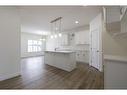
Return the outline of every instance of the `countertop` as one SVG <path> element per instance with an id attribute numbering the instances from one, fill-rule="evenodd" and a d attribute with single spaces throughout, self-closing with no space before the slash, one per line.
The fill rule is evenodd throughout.
<path id="1" fill-rule="evenodd" d="M 67 53 L 67 54 L 71 53 L 75 53 L 75 51 L 57 51 L 47 50 L 49 51 L 44 51 L 46 52 L 59 53 Z"/>
<path id="2" fill-rule="evenodd" d="M 127 56 L 118 56 L 108 55 L 104 55 L 104 59 L 106 60 L 117 61 L 123 62 L 127 62 Z"/>

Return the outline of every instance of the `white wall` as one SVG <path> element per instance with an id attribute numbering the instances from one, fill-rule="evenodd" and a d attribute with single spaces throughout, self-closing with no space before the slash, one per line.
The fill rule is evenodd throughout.
<path id="1" fill-rule="evenodd" d="M 120 32 L 120 30 L 116 28 L 115 30 L 112 26 L 110 30 L 110 32 L 107 28 L 104 32 L 103 30 L 103 41 L 102 39 L 103 43 L 103 50 L 105 55 L 113 55 L 117 56 L 115 55 L 120 56 L 127 56 L 127 45 L 126 41 L 127 43 L 127 38 L 125 38 L 113 37 L 113 36 L 112 34 L 116 32 Z M 112 23 L 117 22 L 119 21 L 120 23 L 120 9 L 117 5 L 116 7 L 110 7 L 106 8 L 106 23 Z M 120 27 L 120 25 L 118 26 L 114 26 L 116 27 Z"/>
<path id="2" fill-rule="evenodd" d="M 126 73 L 127 75 L 127 62 L 118 61 L 114 60 L 105 60 L 105 64 L 104 75 L 104 85 L 105 83 L 104 87 L 107 89 L 127 89 L 127 78 Z"/>
<path id="3" fill-rule="evenodd" d="M 107 88 L 107 89 L 116 89 L 117 88 L 117 89 L 123 89 L 124 88 L 124 89 L 127 88 L 127 76 L 126 76 L 126 73 L 127 73 L 127 61 L 125 62 L 124 61 L 118 61 L 118 59 L 120 59 L 123 60 L 123 58 L 127 59 L 127 38 L 122 38 L 122 37 L 121 38 L 120 37 L 113 37 L 113 35 L 112 34 L 113 32 L 120 32 L 119 30 L 116 30 L 114 31 L 112 27 L 110 31 L 103 31 L 103 51 L 104 51 L 104 55 L 110 56 L 108 57 L 108 59 L 105 58 L 105 60 L 104 60 L 104 88 Z M 115 18 L 113 21 L 115 22 L 115 21 L 117 21 L 118 19 L 115 19 L 118 18 L 118 16 L 121 16 L 117 14 L 118 15 L 114 14 L 113 12 L 115 12 L 115 11 L 112 11 L 114 9 L 110 10 L 110 12 L 112 11 L 112 13 L 111 13 L 112 15 L 110 15 L 110 13 L 109 13 L 109 17 L 111 17 L 111 18 L 109 18 L 110 21 L 112 19 Z M 116 15 L 117 17 L 115 17 Z M 110 58 L 111 60 L 109 60 Z M 114 59 L 115 56 L 115 59 Z M 116 26 L 117 27 L 117 26 Z"/>
<path id="4" fill-rule="evenodd" d="M 104 54 L 107 55 L 114 55 L 123 56 L 127 56 L 127 46 L 126 41 L 127 43 L 127 38 L 122 39 L 118 38 L 113 38 L 112 35 L 109 34 L 111 33 L 105 32 L 103 34 L 103 44 Z"/>
<path id="5" fill-rule="evenodd" d="M 6 79 L 16 76 L 20 74 L 20 23 L 19 12 L 17 8 L 15 7 L 0 7 L 0 81 Z"/>
<path id="6" fill-rule="evenodd" d="M 42 38 L 42 37 L 43 36 L 34 34 L 26 33 L 22 32 L 21 35 L 21 57 L 26 57 L 39 56 L 44 55 L 45 45 L 45 41 L 42 41 L 42 52 L 27 52 L 28 42 L 28 40 L 38 40 Z"/>

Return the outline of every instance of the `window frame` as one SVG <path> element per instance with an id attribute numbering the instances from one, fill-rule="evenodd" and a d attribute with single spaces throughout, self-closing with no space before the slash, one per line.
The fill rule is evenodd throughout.
<path id="1" fill-rule="evenodd" d="M 42 41 L 38 40 L 28 40 L 27 43 L 27 52 L 31 53 L 32 52 L 41 52 L 42 50 Z"/>

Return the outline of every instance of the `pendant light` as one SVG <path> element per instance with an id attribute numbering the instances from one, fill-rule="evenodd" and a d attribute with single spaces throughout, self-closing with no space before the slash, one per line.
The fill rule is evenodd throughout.
<path id="1" fill-rule="evenodd" d="M 62 17 L 59 17 L 55 19 L 50 22 L 51 24 L 51 33 L 50 38 L 54 39 L 53 38 L 61 37 L 62 36 L 61 29 L 61 21 Z"/>
<path id="2" fill-rule="evenodd" d="M 59 32 L 58 36 L 61 37 L 62 35 L 61 30 L 62 32 L 61 27 L 61 18 L 59 21 Z"/>

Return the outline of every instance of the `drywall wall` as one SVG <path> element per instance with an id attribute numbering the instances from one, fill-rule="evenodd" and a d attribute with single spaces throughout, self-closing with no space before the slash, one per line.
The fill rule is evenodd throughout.
<path id="1" fill-rule="evenodd" d="M 113 33 L 117 33 L 115 32 L 119 33 L 121 29 L 118 29 L 120 28 L 120 25 L 119 23 L 118 25 L 114 23 L 119 22 L 120 22 L 120 6 L 115 6 L 117 7 L 107 7 L 106 10 L 106 15 L 105 13 L 106 17 L 106 21 L 104 22 L 105 24 L 106 22 L 106 27 L 104 27 L 103 36 L 103 51 L 105 55 L 113 55 L 117 56 L 115 55 L 120 56 L 127 56 L 127 36 L 126 38 L 124 37 L 125 38 L 120 37 L 122 38 L 118 37 L 113 37 Z M 107 26 L 108 26 L 107 24 L 108 24 L 109 24 L 109 27 L 110 27 L 110 31 Z M 119 27 L 119 28 L 115 28 L 118 27 Z M 112 23 L 110 24 L 109 23 Z"/>
<path id="2" fill-rule="evenodd" d="M 116 38 L 118 37 L 114 38 L 108 31 L 104 31 L 103 34 L 103 49 L 104 55 L 114 55 L 123 56 L 127 56 L 127 38 Z"/>
<path id="3" fill-rule="evenodd" d="M 127 69 L 127 62 L 119 61 L 117 60 L 120 59 L 127 58 L 127 38 L 125 37 L 113 36 L 113 33 L 118 32 L 120 32 L 120 30 L 115 30 L 111 27 L 110 31 L 106 31 L 106 27 L 104 27 L 103 36 L 102 35 L 103 39 L 103 49 L 104 55 L 108 55 L 110 59 L 113 58 L 110 56 L 116 57 L 116 59 L 111 60 L 107 59 L 104 60 L 104 88 L 109 89 L 117 89 L 115 88 L 120 89 L 127 88 L 127 77 L 126 75 L 127 71 L 126 67 Z M 121 15 L 119 15 L 113 14 L 113 8 L 112 10 L 112 17 L 110 19 L 116 18 L 112 21 L 116 22 L 118 20 L 115 16 L 117 16 L 118 19 L 118 17 L 119 16 Z M 110 14 L 109 17 L 111 16 Z M 114 26 L 117 27 L 119 26 Z M 111 13 L 111 10 L 110 11 Z"/>
<path id="4" fill-rule="evenodd" d="M 21 33 L 21 57 L 26 57 L 39 56 L 44 55 L 45 45 L 45 41 L 42 41 L 42 51 L 40 52 L 27 52 L 28 48 L 28 40 L 38 40 L 42 39 L 42 36 L 40 35 L 33 34 L 22 32 Z"/>
<path id="5" fill-rule="evenodd" d="M 118 61 L 112 60 L 105 60 L 105 64 L 104 75 L 104 88 L 107 89 L 127 89 L 127 75 L 126 77 L 127 71 L 127 62 Z"/>
<path id="6" fill-rule="evenodd" d="M 0 7 L 0 81 L 3 80 L 16 76 L 20 75 L 20 19 L 19 12 L 17 7 Z"/>

